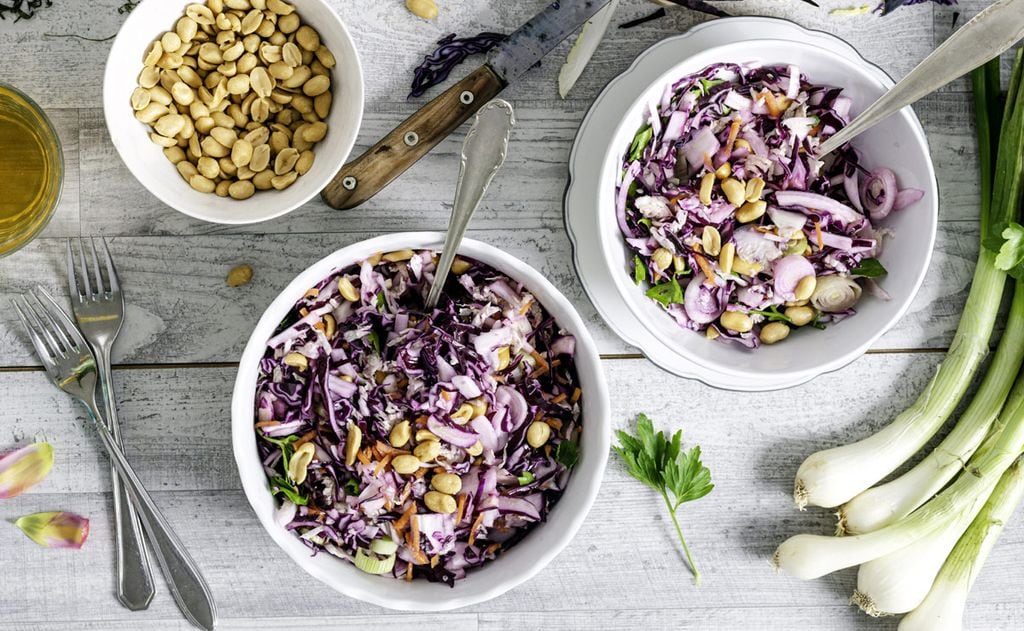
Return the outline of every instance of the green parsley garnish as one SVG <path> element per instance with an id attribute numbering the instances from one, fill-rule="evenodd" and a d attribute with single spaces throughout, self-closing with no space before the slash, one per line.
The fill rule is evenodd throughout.
<path id="1" fill-rule="evenodd" d="M 627 470 L 630 475 L 656 491 L 662 496 L 668 509 L 693 575 L 695 584 L 700 585 L 700 575 L 683 535 L 676 515 L 679 505 L 705 497 L 713 488 L 710 471 L 702 464 L 700 447 L 696 446 L 685 452 L 681 450 L 682 431 L 677 431 L 669 441 L 661 430 L 655 433 L 652 422 L 645 414 L 638 414 L 636 426 L 636 437 L 624 431 L 616 432 L 620 443 L 615 450 L 627 465 Z"/>
<path id="2" fill-rule="evenodd" d="M 684 300 L 684 293 L 677 279 L 674 277 L 669 281 L 652 287 L 645 293 L 648 297 L 658 302 L 667 307 L 673 304 L 683 304 Z"/>
<path id="3" fill-rule="evenodd" d="M 887 271 L 878 259 L 873 258 L 869 258 L 861 261 L 859 265 L 852 269 L 850 273 L 854 276 L 868 278 L 875 278 L 887 275 Z"/>
<path id="4" fill-rule="evenodd" d="M 579 450 L 578 445 L 575 441 L 569 440 L 564 440 L 558 444 L 555 454 L 555 460 L 559 463 L 569 468 L 573 467 L 577 463 L 579 456 Z"/>

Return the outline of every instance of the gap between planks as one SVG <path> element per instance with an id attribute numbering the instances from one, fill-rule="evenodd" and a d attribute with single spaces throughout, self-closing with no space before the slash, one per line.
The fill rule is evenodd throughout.
<path id="1" fill-rule="evenodd" d="M 210 369 L 237 368 L 239 364 L 235 362 L 211 362 L 207 363 L 178 363 L 156 364 L 115 364 L 112 368 L 116 371 L 158 370 L 191 369 Z M 932 348 L 904 349 L 897 348 L 893 349 L 877 349 L 869 350 L 864 354 L 869 355 L 931 354 L 948 352 L 949 348 Z M 601 354 L 600 359 L 604 361 L 643 360 L 645 356 L 639 353 L 623 353 L 621 354 Z M 4 367 L 0 366 L 0 374 L 9 373 L 21 373 L 42 372 L 43 368 L 39 366 L 14 366 Z"/>

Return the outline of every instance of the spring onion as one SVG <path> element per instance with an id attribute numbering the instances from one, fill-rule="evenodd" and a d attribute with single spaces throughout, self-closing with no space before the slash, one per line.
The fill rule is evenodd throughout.
<path id="1" fill-rule="evenodd" d="M 957 521 L 974 512 L 976 506 L 985 501 L 1003 473 L 1024 450 L 1024 405 L 1017 405 L 1014 410 L 1004 411 L 1005 425 L 991 450 L 972 461 L 969 471 L 959 476 L 948 488 L 910 515 L 884 528 L 865 534 L 841 537 L 801 534 L 790 538 L 777 549 L 773 560 L 776 567 L 797 578 L 808 579 L 816 578 L 844 568 L 863 564 L 896 552 L 932 534 L 955 526 Z M 1024 380 L 1019 379 L 1016 388 L 1024 388 Z"/>
<path id="2" fill-rule="evenodd" d="M 914 404 L 880 431 L 858 442 L 812 454 L 799 468 L 794 490 L 794 500 L 799 508 L 809 505 L 835 507 L 849 501 L 887 476 L 921 449 L 943 425 L 966 392 L 987 352 L 1005 284 L 1006 272 L 997 267 L 991 237 L 1000 235 L 1018 211 L 1024 174 L 1024 99 L 1017 98 L 1021 88 L 1021 58 L 1019 54 L 1001 127 L 1002 134 L 993 171 L 991 157 L 993 132 L 997 133 L 997 112 L 991 105 L 998 95 L 989 93 L 992 87 L 985 70 L 976 71 L 975 90 L 982 172 L 981 232 L 983 243 L 962 317 L 948 354 L 930 383 Z"/>
<path id="3" fill-rule="evenodd" d="M 962 627 L 963 615 L 968 594 L 984 563 L 1007 523 L 1024 497 L 1024 461 L 1018 459 L 1005 473 L 980 513 L 961 538 L 946 561 L 921 605 L 903 619 L 899 626 L 899 631 L 959 631 Z"/>
<path id="4" fill-rule="evenodd" d="M 380 558 L 361 549 L 359 549 L 356 554 L 354 563 L 357 568 L 369 574 L 380 575 L 386 574 L 392 571 L 396 558 L 396 554 L 391 554 L 383 558 Z"/>
<path id="5" fill-rule="evenodd" d="M 944 487 L 962 468 L 984 439 L 1008 395 L 1013 382 L 1024 361 L 1024 283 L 1017 281 L 1008 323 L 992 362 L 977 393 L 951 433 L 923 460 L 911 470 L 890 482 L 872 488 L 859 494 L 839 509 L 839 533 L 865 533 L 888 525 L 910 513 Z"/>

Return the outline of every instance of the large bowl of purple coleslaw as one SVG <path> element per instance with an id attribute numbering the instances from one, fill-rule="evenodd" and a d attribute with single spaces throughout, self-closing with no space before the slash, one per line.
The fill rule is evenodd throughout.
<path id="1" fill-rule="evenodd" d="M 610 138 L 600 179 L 599 235 L 614 284 L 640 323 L 697 365 L 735 377 L 737 390 L 767 374 L 797 383 L 842 366 L 859 356 L 906 312 L 928 269 L 937 226 L 937 185 L 922 127 L 908 107 L 831 155 L 817 158 L 816 147 L 892 86 L 890 78 L 862 59 L 845 57 L 801 41 L 761 40 L 714 48 L 683 61 L 641 94 Z"/>
<path id="2" fill-rule="evenodd" d="M 432 282 L 443 235 L 431 233 L 385 235 L 344 248 L 308 268 L 273 302 L 258 324 L 241 360 L 232 406 L 234 450 L 246 496 L 269 535 L 306 571 L 346 595 L 390 608 L 421 611 L 464 607 L 499 595 L 537 573 L 573 538 L 596 495 L 609 450 L 608 396 L 595 344 L 570 303 L 538 272 L 500 250 L 472 240 L 464 241 L 438 308 L 429 311 L 422 304 Z"/>

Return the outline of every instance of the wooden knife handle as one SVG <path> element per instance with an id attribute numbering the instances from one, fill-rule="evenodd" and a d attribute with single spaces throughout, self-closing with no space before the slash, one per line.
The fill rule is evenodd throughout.
<path id="1" fill-rule="evenodd" d="M 420 159 L 503 90 L 506 85 L 486 64 L 439 96 L 402 123 L 382 140 L 358 158 L 344 166 L 322 193 L 322 197 L 329 206 L 338 209 L 350 209 L 360 205 L 375 195 Z"/>

